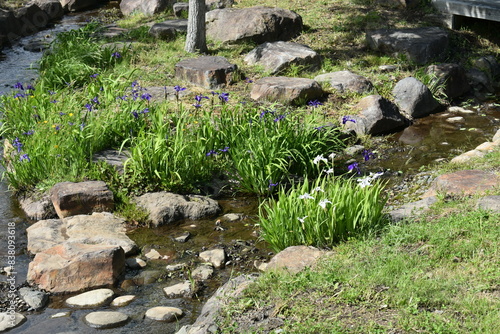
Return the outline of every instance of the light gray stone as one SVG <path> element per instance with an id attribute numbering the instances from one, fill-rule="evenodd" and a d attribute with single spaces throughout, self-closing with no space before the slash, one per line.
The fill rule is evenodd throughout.
<path id="1" fill-rule="evenodd" d="M 85 317 L 85 322 L 91 327 L 99 329 L 113 328 L 117 327 L 122 326 L 128 322 L 129 318 L 126 314 L 120 312 L 114 311 L 97 311 L 89 313 Z"/>
<path id="2" fill-rule="evenodd" d="M 29 306 L 34 310 L 38 310 L 42 308 L 47 304 L 48 300 L 48 296 L 45 292 L 41 291 L 32 288 L 26 287 L 24 287 L 19 289 L 19 293 L 20 295 Z"/>
<path id="3" fill-rule="evenodd" d="M 489 210 L 495 212 L 500 213 L 500 196 L 496 195 L 496 196 L 491 195 L 493 196 L 488 196 L 478 199 L 477 203 L 477 207 L 485 210 Z"/>
<path id="4" fill-rule="evenodd" d="M 145 314 L 146 317 L 150 319 L 158 321 L 171 322 L 176 321 L 182 317 L 183 316 L 183 312 L 181 309 L 173 307 L 161 306 L 157 306 L 159 307 L 154 307 L 147 310 Z"/>
<path id="5" fill-rule="evenodd" d="M 164 40 L 170 40 L 175 38 L 178 33 L 183 33 L 187 31 L 187 19 L 180 19 L 176 20 L 168 20 L 160 23 L 156 23 L 149 29 L 149 34 L 156 38 Z"/>
<path id="6" fill-rule="evenodd" d="M 205 261 L 211 263 L 215 268 L 219 268 L 224 267 L 226 256 L 224 249 L 212 249 L 214 250 L 209 250 L 199 253 L 199 257 Z"/>
<path id="7" fill-rule="evenodd" d="M 3 332 L 9 330 L 18 326 L 26 320 L 25 316 L 19 313 L 15 312 L 14 314 L 10 314 L 6 312 L 1 312 L 0 315 L 0 332 Z"/>
<path id="8" fill-rule="evenodd" d="M 204 281 L 210 278 L 213 274 L 214 270 L 212 266 L 213 265 L 209 265 L 203 264 L 193 270 L 191 274 L 193 278 L 199 280 Z"/>
<path id="9" fill-rule="evenodd" d="M 247 54 L 244 59 L 247 64 L 252 65 L 260 65 L 271 74 L 275 74 L 287 69 L 294 65 L 300 66 L 307 70 L 314 70 L 319 68 L 321 62 L 319 54 L 307 46 L 292 42 L 277 41 L 279 42 L 266 42 L 258 46 Z"/>
<path id="10" fill-rule="evenodd" d="M 407 78 L 400 80 L 393 89 L 392 94 L 393 94 L 395 103 L 397 104 L 401 111 L 411 118 L 419 118 L 427 116 L 435 112 L 439 111 L 439 104 L 430 91 L 424 84 L 415 78 L 411 77 L 407 77 Z"/>
<path id="11" fill-rule="evenodd" d="M 120 3 L 120 10 L 124 16 L 128 16 L 136 12 L 141 13 L 147 16 L 151 16 L 158 13 L 165 11 L 169 6 L 172 6 L 175 1 L 171 0 L 122 0 Z"/>
<path id="12" fill-rule="evenodd" d="M 141 269 L 147 266 L 147 262 L 139 258 L 128 258 L 125 263 L 126 263 L 127 266 L 132 269 L 135 270 Z"/>
<path id="13" fill-rule="evenodd" d="M 348 91 L 355 92 L 360 94 L 369 92 L 373 90 L 373 84 L 366 78 L 360 75 L 354 73 L 350 71 L 340 71 L 336 72 L 328 73 L 316 76 L 314 79 L 320 83 L 327 83 L 334 89 L 341 93 Z"/>
<path id="14" fill-rule="evenodd" d="M 116 297 L 111 303 L 110 305 L 116 307 L 123 307 L 128 305 L 137 298 L 136 297 L 135 295 L 124 295 L 122 296 Z"/>
<path id="15" fill-rule="evenodd" d="M 105 288 L 100 289 L 92 290 L 66 299 L 65 303 L 70 307 L 83 308 L 96 307 L 108 304 L 112 300 L 114 296 L 113 290 Z"/>
<path id="16" fill-rule="evenodd" d="M 404 205 L 397 209 L 390 211 L 389 215 L 392 221 L 396 222 L 415 217 L 429 210 L 432 205 L 438 201 L 438 200 L 435 196 L 431 196 L 415 202 L 408 203 Z"/>
<path id="17" fill-rule="evenodd" d="M 166 286 L 163 290 L 165 294 L 168 298 L 177 298 L 187 296 L 191 293 L 191 282 L 187 280 L 186 281 L 167 287 Z"/>

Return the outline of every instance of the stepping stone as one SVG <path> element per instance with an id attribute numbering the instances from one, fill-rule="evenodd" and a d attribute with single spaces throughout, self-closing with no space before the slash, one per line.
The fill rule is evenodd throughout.
<path id="1" fill-rule="evenodd" d="M 132 301 L 136 299 L 136 296 L 134 295 L 122 295 L 124 296 L 120 296 L 114 299 L 113 300 L 110 305 L 116 307 L 121 307 L 129 305 Z"/>
<path id="2" fill-rule="evenodd" d="M 251 93 L 251 98 L 258 101 L 280 102 L 286 105 L 295 104 L 304 104 L 308 101 L 320 98 L 324 93 L 320 85 L 315 80 L 304 78 L 280 77 L 266 77 L 256 81 L 253 86 Z"/>
<path id="3" fill-rule="evenodd" d="M 217 56 L 202 56 L 202 57 L 187 59 L 181 61 L 175 65 L 175 77 L 179 79 L 187 81 L 195 85 L 208 89 L 218 89 L 231 84 L 237 79 L 237 66 L 228 62 L 225 57 Z"/>
<path id="4" fill-rule="evenodd" d="M 65 317 L 69 317 L 71 313 L 69 312 L 60 312 L 55 314 L 54 314 L 50 317 L 53 318 L 58 318 Z"/>
<path id="5" fill-rule="evenodd" d="M 497 196 L 488 196 L 481 198 L 477 201 L 477 207 L 486 210 L 490 210 L 494 212 L 500 213 L 500 196 L 496 195 Z"/>
<path id="6" fill-rule="evenodd" d="M 85 322 L 91 327 L 99 329 L 113 328 L 121 326 L 127 323 L 129 319 L 127 315 L 120 312 L 112 311 L 98 311 L 96 312 L 92 312 L 85 316 Z"/>
<path id="7" fill-rule="evenodd" d="M 104 305 L 111 301 L 114 295 L 113 290 L 104 288 L 102 289 L 98 289 L 82 293 L 73 297 L 68 298 L 65 302 L 68 306 L 73 307 L 87 308 L 91 307 L 95 307 Z"/>
<path id="8" fill-rule="evenodd" d="M 149 30 L 149 34 L 156 38 L 164 40 L 168 40 L 176 38 L 177 33 L 183 33 L 187 31 L 187 19 L 179 19 L 177 20 L 169 20 L 159 23 L 154 24 Z"/>
<path id="9" fill-rule="evenodd" d="M 313 70 L 319 68 L 321 62 L 319 54 L 307 46 L 298 43 L 278 41 L 271 43 L 267 42 L 260 45 L 251 51 L 244 59 L 247 64 L 252 65 L 259 65 L 272 74 L 278 73 L 288 68 L 292 65 L 304 66 L 307 70 Z"/>
<path id="10" fill-rule="evenodd" d="M 395 210 L 390 211 L 389 214 L 393 222 L 398 222 L 402 220 L 414 217 L 428 210 L 430 206 L 437 202 L 439 200 L 434 196 L 428 197 L 418 201 L 406 204 Z"/>
<path id="11" fill-rule="evenodd" d="M 159 307 L 154 307 L 147 310 L 145 316 L 150 319 L 158 321 L 171 322 L 178 320 L 179 318 L 183 316 L 183 312 L 180 308 L 161 306 L 157 306 Z"/>
<path id="12" fill-rule="evenodd" d="M 259 267 L 260 269 L 265 271 L 278 270 L 284 270 L 293 273 L 297 273 L 305 269 L 305 268 L 313 266 L 320 257 L 327 253 L 327 252 L 311 246 L 290 246 L 274 256 L 269 263 Z"/>
<path id="13" fill-rule="evenodd" d="M 489 190 L 492 190 L 500 185 L 500 177 L 495 174 L 496 173 L 480 170 L 463 170 L 452 173 L 441 175 L 434 180 L 432 186 L 423 197 L 435 196 L 439 191 L 447 195 L 458 196 L 468 196 L 483 193 Z"/>
<path id="14" fill-rule="evenodd" d="M 449 42 L 449 37 L 445 30 L 437 27 L 426 27 L 422 28 L 396 29 L 383 29 L 366 32 L 366 38 L 369 45 L 373 50 L 396 56 L 403 54 L 410 60 L 421 65 L 436 60 L 442 59 L 446 54 Z"/>
<path id="15" fill-rule="evenodd" d="M 190 294 L 191 292 L 191 283 L 190 281 L 186 281 L 167 287 L 166 286 L 163 290 L 165 294 L 168 298 L 176 298 L 186 296 Z"/>
<path id="16" fill-rule="evenodd" d="M 355 92 L 361 94 L 366 93 L 373 90 L 373 84 L 366 78 L 362 76 L 349 71 L 339 71 L 318 75 L 313 79 L 321 83 L 327 83 L 334 89 L 341 93 L 348 91 Z"/>

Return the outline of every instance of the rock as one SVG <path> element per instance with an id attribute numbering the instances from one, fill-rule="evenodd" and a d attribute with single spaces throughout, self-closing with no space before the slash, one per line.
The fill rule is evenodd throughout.
<path id="1" fill-rule="evenodd" d="M 409 145 L 416 145 L 422 142 L 429 135 L 430 131 L 430 129 L 426 127 L 411 127 L 411 126 L 404 129 L 398 139 L 398 141 L 404 144 Z"/>
<path id="2" fill-rule="evenodd" d="M 500 128 L 495 134 L 492 139 L 493 143 L 494 141 L 495 143 L 500 141 Z"/>
<path id="3" fill-rule="evenodd" d="M 473 60 L 473 66 L 482 71 L 492 79 L 500 75 L 500 65 L 497 61 L 495 57 L 495 56 L 490 55 L 488 56 L 484 56 Z"/>
<path id="4" fill-rule="evenodd" d="M 183 232 L 182 234 L 174 237 L 173 240 L 177 242 L 183 243 L 187 242 L 187 240 L 191 237 L 191 233 L 189 232 Z"/>
<path id="5" fill-rule="evenodd" d="M 180 264 L 171 265 L 167 265 L 166 268 L 167 271 L 175 271 L 183 269 L 187 267 L 188 266 L 184 263 L 178 263 Z"/>
<path id="6" fill-rule="evenodd" d="M 147 16 L 151 16 L 158 13 L 165 11 L 168 7 L 173 5 L 174 1 L 170 0 L 122 0 L 120 3 L 120 10 L 124 16 L 128 16 L 135 12 L 141 13 Z"/>
<path id="7" fill-rule="evenodd" d="M 137 276 L 133 279 L 134 284 L 138 286 L 156 283 L 161 276 L 164 273 L 158 270 L 146 270 L 142 272 Z"/>
<path id="8" fill-rule="evenodd" d="M 62 5 L 60 1 L 58 0 L 35 0 L 34 3 L 44 12 L 48 15 L 49 20 L 53 20 L 62 18 L 64 14 L 64 10 Z"/>
<path id="9" fill-rule="evenodd" d="M 397 70 L 399 68 L 395 65 L 382 65 L 378 67 L 380 71 L 385 72 L 392 72 Z"/>
<path id="10" fill-rule="evenodd" d="M 69 312 L 59 312 L 57 313 L 52 315 L 50 318 L 54 318 L 69 317 L 71 313 Z"/>
<path id="11" fill-rule="evenodd" d="M 185 80 L 195 85 L 208 89 L 216 89 L 224 87 L 233 83 L 237 78 L 237 66 L 228 62 L 225 57 L 217 56 L 202 56 L 197 58 L 186 59 L 181 61 L 175 65 L 175 77 L 182 80 Z"/>
<path id="12" fill-rule="evenodd" d="M 142 269 L 143 268 L 147 266 L 147 263 L 143 260 L 139 258 L 130 258 L 126 259 L 126 266 L 134 270 Z"/>
<path id="13" fill-rule="evenodd" d="M 465 121 L 464 117 L 458 116 L 454 117 L 451 117 L 446 119 L 446 122 L 451 123 L 464 123 Z"/>
<path id="14" fill-rule="evenodd" d="M 418 80 L 412 77 L 407 77 L 396 84 L 392 92 L 395 102 L 402 112 L 406 113 L 411 118 L 419 118 L 427 116 L 434 112 L 438 111 L 439 103 L 435 100 L 430 91 L 425 85 Z"/>
<path id="15" fill-rule="evenodd" d="M 44 12 L 39 6 L 32 2 L 18 9 L 14 10 L 14 15 L 18 20 L 19 25 L 17 27 L 15 33 L 20 36 L 28 36 L 33 34 L 39 31 L 48 25 L 50 19 L 47 13 Z"/>
<path id="16" fill-rule="evenodd" d="M 147 254 L 146 252 L 145 257 L 150 260 L 154 260 L 161 259 L 162 257 L 162 256 L 159 252 L 154 249 L 151 249 Z"/>
<path id="17" fill-rule="evenodd" d="M 299 15 L 292 11 L 278 8 L 257 6 L 258 7 L 236 9 L 230 8 L 213 10 L 206 13 L 206 28 L 207 38 L 217 41 L 224 42 L 239 42 L 252 41 L 258 44 L 266 42 L 283 41 L 287 41 L 299 35 L 303 28 L 302 19 Z"/>
<path id="18" fill-rule="evenodd" d="M 228 213 L 223 216 L 222 219 L 229 222 L 234 222 L 242 219 L 243 217 L 243 215 L 242 214 L 232 213 Z"/>
<path id="19" fill-rule="evenodd" d="M 136 299 L 136 296 L 134 295 L 124 295 L 122 296 L 116 297 L 111 303 L 110 305 L 114 307 L 123 307 L 129 305 L 132 301 Z"/>
<path id="20" fill-rule="evenodd" d="M 358 115 L 351 117 L 356 122 L 346 122 L 345 125 L 346 129 L 354 130 L 358 136 L 366 134 L 375 135 L 382 135 L 396 132 L 407 126 L 409 122 L 399 111 L 397 106 L 390 101 L 379 95 L 370 95 L 360 100 L 356 106 L 352 109 L 360 111 Z"/>
<path id="21" fill-rule="evenodd" d="M 175 17 L 181 17 L 184 15 L 188 16 L 189 4 L 188 2 L 178 2 L 174 4 L 173 5 L 173 10 Z"/>
<path id="22" fill-rule="evenodd" d="M 27 218 L 37 220 L 53 218 L 57 217 L 56 209 L 55 210 L 49 195 L 45 193 L 40 199 L 36 199 L 32 197 L 19 198 L 19 204 L 25 213 Z"/>
<path id="23" fill-rule="evenodd" d="M 154 307 L 147 310 L 145 316 L 150 319 L 159 321 L 172 322 L 177 320 L 181 317 L 183 316 L 183 312 L 180 308 L 161 306 L 157 306 L 159 307 Z"/>
<path id="24" fill-rule="evenodd" d="M 366 78 L 362 76 L 349 71 L 339 71 L 337 72 L 327 73 L 316 76 L 314 79 L 320 83 L 327 83 L 335 90 L 341 93 L 349 91 L 354 92 L 361 94 L 367 93 L 373 90 L 373 84 Z"/>
<path id="25" fill-rule="evenodd" d="M 103 31 L 99 33 L 102 34 L 100 35 L 107 38 L 111 38 L 120 37 L 131 30 L 124 28 L 119 27 L 115 24 L 108 24 L 103 27 Z M 131 42 L 126 43 L 124 42 L 112 42 L 110 43 L 106 43 L 102 46 L 101 46 L 104 50 L 104 48 L 108 48 L 115 51 L 119 51 L 125 49 L 125 47 L 130 48 L 131 48 L 132 44 Z"/>
<path id="26" fill-rule="evenodd" d="M 207 7 L 207 11 L 209 11 L 217 9 L 229 8 L 234 4 L 234 0 L 205 0 L 206 5 Z"/>
<path id="27" fill-rule="evenodd" d="M 491 152 L 498 148 L 500 144 L 500 142 L 484 142 L 476 147 L 475 150 L 481 151 L 484 152 Z"/>
<path id="28" fill-rule="evenodd" d="M 102 286 L 113 286 L 124 270 L 125 266 L 125 255 L 123 250 L 120 246 L 98 245 L 89 245 L 67 242 L 36 254 L 35 258 L 29 265 L 27 279 L 30 284 L 36 284 L 41 289 L 54 293 L 69 293 Z"/>
<path id="29" fill-rule="evenodd" d="M 60 0 L 62 7 L 66 10 L 71 12 L 80 11 L 84 9 L 85 9 L 96 6 L 99 4 L 99 0 Z"/>
<path id="30" fill-rule="evenodd" d="M 15 41 L 20 38 L 20 28 L 21 22 L 17 19 L 12 11 L 6 10 L 0 8 L 0 31 L 2 32 L 0 35 L 0 46 L 8 43 L 11 44 Z"/>
<path id="31" fill-rule="evenodd" d="M 210 263 L 216 268 L 220 268 L 224 267 L 226 258 L 226 255 L 224 249 L 215 249 L 211 250 L 205 251 L 199 254 L 199 257 L 205 261 Z"/>
<path id="32" fill-rule="evenodd" d="M 466 152 L 458 156 L 457 156 L 450 160 L 450 163 L 455 164 L 465 163 L 471 160 L 476 158 L 480 158 L 484 157 L 485 153 L 475 149 Z"/>
<path id="33" fill-rule="evenodd" d="M 68 298 L 65 302 L 68 306 L 72 307 L 83 308 L 97 307 L 109 304 L 109 303 L 113 298 L 114 294 L 113 290 L 105 288 L 101 288 L 103 289 L 98 289 L 82 293 L 72 297 Z"/>
<path id="34" fill-rule="evenodd" d="M 212 266 L 213 265 L 209 265 L 203 264 L 194 269 L 191 274 L 193 278 L 199 280 L 204 281 L 210 278 L 213 274 L 214 270 Z"/>
<path id="35" fill-rule="evenodd" d="M 327 253 L 326 252 L 310 246 L 291 246 L 276 254 L 264 268 L 265 271 L 276 270 L 285 270 L 291 273 L 297 273 L 308 267 L 312 267 L 320 257 Z"/>
<path id="36" fill-rule="evenodd" d="M 196 320 L 194 324 L 189 326 L 183 326 L 176 334 L 190 334 L 213 333 L 218 333 L 218 327 L 216 323 L 216 318 L 220 310 L 233 300 L 241 296 L 243 292 L 251 283 L 255 281 L 256 276 L 242 275 L 235 278 L 231 279 L 216 291 L 212 297 L 210 297 L 201 310 L 200 315 Z"/>
<path id="37" fill-rule="evenodd" d="M 95 311 L 97 312 L 92 312 L 86 315 L 84 319 L 87 324 L 91 327 L 99 329 L 113 328 L 117 327 L 122 326 L 128 322 L 129 318 L 126 314 L 120 312 L 112 311 Z"/>
<path id="38" fill-rule="evenodd" d="M 436 86 L 443 86 L 444 92 L 449 99 L 453 99 L 461 96 L 468 92 L 471 88 L 467 81 L 466 72 L 463 67 L 457 64 L 449 63 L 444 63 L 442 64 L 432 65 L 427 68 L 426 71 L 427 74 L 434 76 L 431 80 L 432 84 Z"/>
<path id="39" fill-rule="evenodd" d="M 111 212 L 114 207 L 114 198 L 113 194 L 108 188 L 104 181 L 86 181 L 77 183 L 69 182 L 64 182 L 58 183 L 52 187 L 50 192 L 52 201 L 57 214 L 61 219 L 63 218 L 80 214 L 89 214 L 93 212 L 101 212 L 106 211 Z"/>
<path id="40" fill-rule="evenodd" d="M 134 199 L 138 206 L 142 207 L 148 212 L 151 225 L 158 226 L 171 223 L 183 219 L 188 219 L 195 220 L 207 216 L 211 216 L 220 212 L 220 208 L 217 202 L 207 197 L 196 195 L 181 195 L 165 192 L 159 192 L 157 193 L 147 193 Z"/>
<path id="41" fill-rule="evenodd" d="M 48 295 L 42 291 L 27 287 L 24 287 L 19 289 L 19 293 L 20 295 L 27 304 L 34 310 L 38 310 L 42 308 L 47 304 L 48 300 Z"/>
<path id="42" fill-rule="evenodd" d="M 136 253 L 138 249 L 137 245 L 126 235 L 125 220 L 106 212 L 89 215 L 79 215 L 66 218 L 61 221 L 57 219 L 43 220 L 34 224 L 27 229 L 28 243 L 28 251 L 34 255 L 62 243 L 76 243 L 92 245 L 109 245 L 120 246 L 124 251 L 127 256 Z"/>
<path id="43" fill-rule="evenodd" d="M 480 170 L 463 170 L 452 173 L 441 175 L 434 180 L 432 186 L 424 196 L 425 197 L 433 196 L 440 192 L 446 195 L 459 196 L 468 196 L 483 193 L 496 187 L 500 184 L 500 177 L 494 173 Z"/>
<path id="44" fill-rule="evenodd" d="M 48 41 L 42 40 L 32 40 L 23 45 L 23 49 L 30 52 L 41 52 L 48 49 L 50 47 L 50 43 Z"/>
<path id="45" fill-rule="evenodd" d="M 420 214 L 428 210 L 432 205 L 438 201 L 438 200 L 435 196 L 431 196 L 415 202 L 408 203 L 395 210 L 389 211 L 389 215 L 392 221 L 395 222 L 401 221 L 406 219 L 415 217 Z"/>
<path id="46" fill-rule="evenodd" d="M 168 40 L 176 38 L 177 33 L 183 32 L 187 32 L 187 19 L 179 19 L 177 20 L 168 20 L 160 23 L 156 23 L 149 29 L 149 34 L 156 38 L 164 40 Z"/>
<path id="47" fill-rule="evenodd" d="M 93 162 L 103 161 L 116 169 L 118 173 L 122 174 L 123 172 L 124 164 L 130 156 L 129 151 L 121 151 L 112 149 L 108 149 L 95 153 L 92 158 Z"/>
<path id="48" fill-rule="evenodd" d="M 314 51 L 306 45 L 290 42 L 279 41 L 277 42 L 266 42 L 258 46 L 249 53 L 244 59 L 247 64 L 252 65 L 259 65 L 272 74 L 279 73 L 293 65 L 301 66 L 308 70 L 314 70 L 320 67 L 321 60 L 319 54 Z"/>
<path id="49" fill-rule="evenodd" d="M 449 39 L 448 35 L 445 30 L 437 27 L 422 27 L 424 28 L 394 29 L 383 29 L 366 32 L 366 38 L 369 45 L 373 50 L 394 55 L 395 56 L 404 55 L 410 60 L 420 65 L 427 63 L 434 60 L 440 60 L 446 55 L 448 47 Z"/>
<path id="50" fill-rule="evenodd" d="M 251 98 L 260 101 L 279 102 L 287 105 L 292 104 L 305 104 L 306 101 L 314 100 L 320 98 L 324 93 L 320 85 L 315 80 L 304 78 L 280 77 L 265 77 L 258 80 L 254 83 L 251 93 Z"/>
<path id="51" fill-rule="evenodd" d="M 9 330 L 18 326 L 26 320 L 25 316 L 19 313 L 15 312 L 13 314 L 9 312 L 0 312 L 0 332 L 3 332 Z"/>
<path id="52" fill-rule="evenodd" d="M 187 280 L 186 281 L 176 284 L 172 286 L 166 287 L 163 290 L 167 298 L 174 298 L 185 297 L 191 294 L 191 282 Z"/>
<path id="53" fill-rule="evenodd" d="M 490 210 L 497 213 L 500 213 L 500 196 L 496 195 L 497 196 L 487 196 L 479 199 L 477 202 L 476 206 L 481 209 L 486 210 Z"/>
<path id="54" fill-rule="evenodd" d="M 190 91 L 187 89 L 177 92 L 175 91 L 174 86 L 162 86 L 160 87 L 149 87 L 145 88 L 146 92 L 151 95 L 150 101 L 161 102 L 168 100 L 174 100 L 178 98 L 182 98 L 190 94 Z"/>

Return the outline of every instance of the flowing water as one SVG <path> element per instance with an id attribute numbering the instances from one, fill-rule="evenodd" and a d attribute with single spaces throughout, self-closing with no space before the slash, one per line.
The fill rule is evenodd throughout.
<path id="1" fill-rule="evenodd" d="M 253 271 L 253 260 L 267 260 L 270 254 L 265 244 L 258 241 L 255 235 L 255 219 L 258 203 L 256 198 L 239 197 L 219 200 L 224 213 L 239 213 L 244 218 L 234 222 L 215 223 L 219 217 L 195 221 L 183 221 L 173 226 L 166 226 L 154 229 L 140 228 L 130 231 L 129 235 L 143 251 L 153 248 L 169 258 L 165 260 L 150 261 L 144 273 L 128 271 L 121 287 L 116 289 L 117 294 L 133 294 L 138 296 L 137 300 L 119 310 L 129 315 L 131 319 L 124 327 L 98 331 L 104 333 L 174 333 L 183 325 L 193 323 L 199 314 L 203 303 L 220 284 L 232 276 Z M 371 162 L 379 169 L 399 171 L 403 174 L 417 172 L 420 166 L 451 157 L 473 148 L 485 141 L 489 141 L 500 125 L 500 107 L 493 102 L 484 107 L 473 109 L 470 113 L 436 114 L 416 121 L 413 125 L 401 132 L 387 138 L 389 148 L 378 152 L 378 158 Z M 36 78 L 35 63 L 40 57 L 40 53 L 26 51 L 21 47 L 33 40 L 51 40 L 58 32 L 78 27 L 91 13 L 67 16 L 53 28 L 23 39 L 20 44 L 4 51 L 0 58 L 0 91 L 6 92 L 17 82 L 27 83 Z M 185 263 L 194 265 L 198 260 L 196 254 L 200 251 L 224 245 L 232 262 L 224 269 L 216 270 L 215 275 L 195 299 L 167 299 L 161 289 L 189 278 L 189 272 L 167 274 L 164 267 L 168 264 Z M 23 284 L 30 258 L 26 253 L 26 228 L 32 223 L 26 219 L 16 200 L 10 195 L 5 181 L 0 181 L 0 267 L 7 265 L 9 226 L 15 226 L 16 284 Z M 83 309 L 75 310 L 64 306 L 64 300 L 69 296 L 52 296 L 48 307 L 40 312 L 30 312 L 24 324 L 9 333 L 93 333 L 97 331 L 84 324 L 83 317 L 91 311 Z M 178 323 L 171 324 L 143 319 L 144 313 L 148 308 L 161 305 L 179 307 L 186 313 Z M 189 231 L 191 238 L 185 243 L 174 242 L 173 237 Z M 446 119 L 452 116 L 461 116 L 465 119 L 459 123 L 449 123 Z M 64 311 L 70 312 L 69 316 L 53 319 L 52 315 Z M 0 282 L 6 280 L 6 276 L 0 274 Z M 112 307 L 103 307 L 98 310 L 112 309 Z"/>

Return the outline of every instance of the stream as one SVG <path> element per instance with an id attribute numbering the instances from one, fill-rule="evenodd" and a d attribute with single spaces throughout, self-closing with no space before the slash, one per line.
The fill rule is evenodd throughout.
<path id="1" fill-rule="evenodd" d="M 174 333 L 184 325 L 192 324 L 200 313 L 202 305 L 217 288 L 231 277 L 244 273 L 255 272 L 253 261 L 267 261 L 271 254 L 265 243 L 259 241 L 255 233 L 255 225 L 259 202 L 254 196 L 218 199 L 223 211 L 220 217 L 194 221 L 182 221 L 177 224 L 152 229 L 138 228 L 130 231 L 129 236 L 144 251 L 154 248 L 169 259 L 149 261 L 147 268 L 141 272 L 128 270 L 124 281 L 115 291 L 117 295 L 132 294 L 139 296 L 135 301 L 118 309 L 132 319 L 123 327 L 99 330 L 100 333 Z M 400 178 L 419 171 L 422 166 L 455 156 L 491 139 L 500 124 L 500 106 L 493 100 L 481 106 L 472 108 L 468 111 L 444 112 L 420 119 L 403 131 L 383 139 L 389 148 L 378 152 L 370 167 L 397 172 Z M 0 55 L 0 92 L 7 93 L 16 82 L 29 83 L 37 77 L 34 65 L 42 54 L 24 50 L 22 46 L 33 40 L 51 40 L 59 32 L 75 28 L 82 24 L 91 13 L 87 12 L 74 15 L 67 15 L 54 27 L 25 38 L 17 45 L 3 51 Z M 167 299 L 161 289 L 189 278 L 189 271 L 182 271 L 166 274 L 165 265 L 180 263 L 199 264 L 197 252 L 223 245 L 229 254 L 230 263 L 223 269 L 216 270 L 214 278 L 208 281 L 196 298 Z M 8 333 L 97 333 L 96 329 L 91 328 L 84 323 L 83 317 L 94 309 L 72 309 L 64 305 L 64 300 L 71 295 L 50 297 L 49 305 L 41 311 L 26 313 L 27 321 Z M 24 284 L 30 258 L 26 253 L 26 228 L 34 222 L 26 219 L 15 198 L 11 196 L 5 180 L 0 180 L 0 268 L 7 265 L 7 230 L 15 222 L 16 249 L 16 285 Z M 185 314 L 177 323 L 166 323 L 143 319 L 146 309 L 156 306 L 171 306 L 181 308 Z M 238 213 L 242 219 L 232 222 L 223 221 L 221 216 L 228 213 Z M 191 236 L 186 243 L 174 242 L 172 238 L 187 231 Z M 447 119 L 454 116 L 463 116 L 463 121 L 451 124 Z M 68 316 L 57 318 L 50 317 L 58 312 L 69 312 Z M 114 307 L 99 307 L 98 310 L 110 310 Z M 6 275 L 0 275 L 0 283 L 6 280 Z"/>

